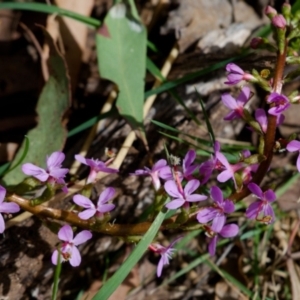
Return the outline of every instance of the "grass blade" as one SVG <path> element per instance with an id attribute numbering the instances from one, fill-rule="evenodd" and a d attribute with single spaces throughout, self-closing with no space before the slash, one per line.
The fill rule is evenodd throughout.
<path id="1" fill-rule="evenodd" d="M 74 19 L 96 28 L 100 26 L 102 24 L 99 20 L 76 13 L 69 10 L 63 9 L 53 5 L 51 5 L 40 3 L 29 3 L 7 2 L 3 2 L 5 3 L 0 3 L 0 9 L 7 9 L 26 10 L 35 11 L 50 14 L 57 14 Z"/>
<path id="2" fill-rule="evenodd" d="M 143 255 L 155 237 L 165 217 L 167 210 L 165 209 L 158 214 L 156 218 L 147 232 L 130 255 L 118 270 L 104 285 L 93 298 L 93 300 L 104 300 L 108 299 L 111 295 L 123 281 Z"/>

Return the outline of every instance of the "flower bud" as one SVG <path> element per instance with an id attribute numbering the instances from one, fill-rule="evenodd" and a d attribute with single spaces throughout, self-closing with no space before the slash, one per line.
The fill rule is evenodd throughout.
<path id="1" fill-rule="evenodd" d="M 270 6 L 267 6 L 264 11 L 265 14 L 271 19 L 275 16 L 277 15 L 277 10 Z"/>
<path id="2" fill-rule="evenodd" d="M 284 29 L 286 26 L 286 20 L 283 15 L 279 14 L 277 15 L 272 18 L 272 22 L 273 26 L 277 27 L 278 28 Z"/>

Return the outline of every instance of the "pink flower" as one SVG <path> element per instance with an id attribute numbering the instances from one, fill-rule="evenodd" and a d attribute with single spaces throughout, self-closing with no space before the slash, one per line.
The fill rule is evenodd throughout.
<path id="1" fill-rule="evenodd" d="M 293 141 L 289 142 L 286 148 L 289 152 L 297 152 L 298 150 L 299 154 L 297 160 L 297 168 L 300 173 L 300 142 L 296 140 L 291 140 Z"/>
<path id="2" fill-rule="evenodd" d="M 162 270 L 164 266 L 169 264 L 169 260 L 170 260 L 173 253 L 176 249 L 172 248 L 175 243 L 180 239 L 183 237 L 180 237 L 176 239 L 167 247 L 165 247 L 159 244 L 153 244 L 149 246 L 149 249 L 156 253 L 160 254 L 161 256 L 157 268 L 157 277 L 160 277 L 162 273 Z"/>
<path id="3" fill-rule="evenodd" d="M 83 164 L 84 164 L 90 167 L 90 172 L 87 180 L 87 184 L 92 183 L 94 182 L 99 172 L 110 173 L 115 173 L 119 172 L 119 170 L 112 168 L 107 167 L 105 163 L 96 159 L 88 159 L 80 155 L 75 155 L 75 159 Z"/>
<path id="4" fill-rule="evenodd" d="M 211 207 L 204 207 L 206 208 L 200 210 L 197 215 L 197 219 L 199 223 L 207 223 L 212 220 L 212 224 L 211 229 L 215 232 L 219 232 L 223 227 L 225 223 L 226 219 L 225 213 L 226 214 L 228 214 L 233 212 L 235 208 L 234 203 L 230 200 L 226 199 L 224 200 L 222 192 L 217 186 L 213 186 L 210 191 L 211 193 L 211 197 L 212 197 L 214 201 L 214 205 Z"/>
<path id="5" fill-rule="evenodd" d="M 143 176 L 147 176 L 147 175 L 151 176 L 153 185 L 156 191 L 158 191 L 161 186 L 160 178 L 161 172 L 168 173 L 170 173 L 170 177 L 171 175 L 172 177 L 170 168 L 167 164 L 167 162 L 165 159 L 161 159 L 155 163 L 151 169 L 147 167 L 144 167 L 144 170 L 142 169 L 137 170 L 133 173 L 129 174 L 132 175 Z"/>
<path id="6" fill-rule="evenodd" d="M 69 169 L 65 168 L 62 168 L 62 163 L 65 158 L 65 154 L 63 152 L 57 151 L 52 153 L 48 158 L 47 156 L 46 163 L 47 167 L 46 170 L 43 169 L 31 163 L 26 163 L 22 165 L 22 171 L 27 175 L 32 176 L 36 178 L 42 182 L 56 183 L 60 184 L 65 185 L 64 177 L 68 173 Z M 67 192 L 68 191 L 66 187 L 64 186 L 62 191 Z"/>
<path id="7" fill-rule="evenodd" d="M 195 179 L 191 179 L 186 185 L 183 190 L 184 191 L 180 191 L 175 181 L 171 180 L 167 181 L 164 185 L 164 187 L 167 193 L 174 199 L 165 205 L 169 209 L 176 209 L 184 205 L 188 202 L 195 202 L 202 201 L 207 199 L 207 196 L 199 194 L 192 194 L 200 185 L 200 181 L 199 181 Z"/>
<path id="8" fill-rule="evenodd" d="M 200 165 L 199 171 L 201 178 L 201 183 L 203 184 L 207 183 L 211 176 L 217 164 L 217 160 L 216 156 L 219 151 L 220 153 L 220 143 L 216 141 L 214 144 L 214 155 L 208 160 L 204 162 Z"/>
<path id="9" fill-rule="evenodd" d="M 237 98 L 238 99 L 234 99 L 231 95 L 227 93 L 222 95 L 222 100 L 223 104 L 231 110 L 224 118 L 224 120 L 231 120 L 239 118 L 243 118 L 244 114 L 243 110 L 245 105 L 248 101 L 249 100 L 251 91 L 248 87 L 243 87 L 240 93 Z"/>
<path id="10" fill-rule="evenodd" d="M 257 196 L 258 200 L 251 204 L 250 205 L 246 211 L 246 214 L 247 218 L 251 219 L 255 219 L 259 221 L 261 221 L 268 224 L 274 222 L 275 218 L 274 212 L 271 203 L 275 201 L 276 200 L 276 196 L 273 190 L 270 189 L 263 193 L 261 189 L 257 184 L 253 183 L 249 183 L 248 188 L 253 194 Z M 259 217 L 262 213 L 262 217 L 260 219 Z"/>
<path id="11" fill-rule="evenodd" d="M 255 112 L 255 118 L 258 123 L 259 123 L 261 128 L 264 133 L 266 133 L 267 129 L 267 122 L 268 122 L 266 113 L 265 113 L 264 109 L 257 108 Z M 283 114 L 279 114 L 277 117 L 277 126 L 279 126 L 283 123 L 285 118 Z"/>
<path id="12" fill-rule="evenodd" d="M 216 251 L 216 247 L 218 240 L 220 237 L 227 238 L 235 237 L 238 233 L 239 231 L 239 227 L 235 224 L 227 224 L 229 225 L 225 225 L 219 232 L 215 232 L 209 229 L 209 231 L 207 231 L 207 233 L 210 237 L 210 241 L 208 247 L 209 252 L 211 256 L 214 256 Z"/>
<path id="13" fill-rule="evenodd" d="M 20 208 L 18 204 L 14 203 L 4 202 L 5 197 L 6 193 L 6 189 L 0 185 L 0 233 L 3 233 L 5 229 L 5 223 L 3 217 L 1 213 L 6 213 L 6 214 L 10 213 L 14 213 L 19 212 Z"/>
<path id="14" fill-rule="evenodd" d="M 274 106 L 269 109 L 268 112 L 270 114 L 276 116 L 280 115 L 281 113 L 290 107 L 290 104 L 289 99 L 285 96 L 275 92 L 274 92 L 270 94 L 267 100 L 267 103 L 271 104 L 274 103 Z"/>
<path id="15" fill-rule="evenodd" d="M 193 174 L 199 167 L 199 165 L 193 165 L 193 163 L 196 157 L 196 153 L 195 150 L 189 150 L 186 154 L 183 160 L 183 165 L 182 163 L 183 171 L 183 177 L 188 180 L 193 179 L 192 173 Z"/>
<path id="16" fill-rule="evenodd" d="M 232 85 L 236 84 L 243 80 L 248 81 L 255 80 L 254 76 L 253 76 L 250 74 L 243 71 L 240 67 L 233 63 L 230 63 L 226 65 L 226 71 L 230 73 L 227 76 L 227 82 L 225 82 L 225 84 Z"/>
<path id="17" fill-rule="evenodd" d="M 116 207 L 115 206 L 114 204 L 106 203 L 108 202 L 112 199 L 115 193 L 115 189 L 111 187 L 107 187 L 100 195 L 97 203 L 97 207 L 95 206 L 91 200 L 86 197 L 82 195 L 76 195 L 73 197 L 73 201 L 78 205 L 87 209 L 83 211 L 78 214 L 78 215 L 81 219 L 86 220 L 92 217 L 96 214 L 98 216 L 102 216 L 103 214 L 112 210 Z"/>
<path id="18" fill-rule="evenodd" d="M 54 251 L 51 259 L 53 264 L 56 265 L 58 260 L 58 256 L 60 253 L 60 258 L 62 262 L 69 261 L 71 266 L 75 267 L 80 265 L 81 261 L 81 256 L 79 251 L 76 246 L 84 243 L 88 240 L 91 239 L 92 235 L 90 231 L 84 230 L 79 233 L 73 238 L 74 234 L 72 229 L 70 225 L 65 225 L 58 231 L 58 238 L 63 241 L 63 243 L 59 251 L 57 250 Z"/>
<path id="19" fill-rule="evenodd" d="M 237 189 L 237 185 L 234 174 L 237 171 L 243 167 L 243 165 L 242 163 L 238 163 L 234 165 L 229 164 L 229 163 L 225 156 L 220 152 L 219 151 L 216 155 L 216 157 L 221 164 L 223 165 L 223 169 L 225 169 L 217 176 L 217 180 L 220 182 L 225 182 L 229 180 L 231 178 L 233 179 L 235 186 L 236 190 Z"/>
<path id="20" fill-rule="evenodd" d="M 272 18 L 272 22 L 273 26 L 277 27 L 278 28 L 284 29 L 286 26 L 286 20 L 283 15 L 279 14 L 277 15 L 276 15 Z"/>

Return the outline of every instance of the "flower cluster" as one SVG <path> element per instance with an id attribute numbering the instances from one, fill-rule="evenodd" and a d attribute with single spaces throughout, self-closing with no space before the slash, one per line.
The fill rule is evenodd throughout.
<path id="1" fill-rule="evenodd" d="M 170 155 L 167 160 L 159 159 L 151 168 L 147 167 L 135 171 L 129 175 L 138 176 L 150 176 L 155 192 L 155 196 L 169 202 L 153 201 L 154 213 L 162 209 L 172 210 L 179 215 L 175 220 L 174 228 L 193 226 L 203 229 L 209 240 L 208 251 L 211 256 L 215 255 L 218 239 L 236 237 L 239 232 L 239 225 L 234 223 L 236 219 L 234 215 L 236 196 L 251 194 L 255 200 L 245 209 L 245 217 L 250 220 L 255 220 L 264 224 L 272 224 L 275 220 L 275 214 L 272 205 L 276 199 L 276 193 L 271 189 L 263 189 L 259 186 L 260 180 L 261 161 L 267 158 L 264 142 L 267 141 L 268 134 L 284 121 L 284 112 L 299 100 L 295 94 L 288 97 L 280 93 L 281 88 L 275 88 L 274 79 L 270 79 L 268 70 L 260 73 L 254 70 L 251 75 L 232 62 L 226 65 L 227 77 L 226 85 L 233 85 L 243 83 L 256 83 L 268 93 L 264 100 L 268 109 L 257 108 L 252 115 L 248 109 L 250 100 L 253 94 L 249 86 L 244 85 L 235 99 L 230 93 L 224 93 L 221 97 L 221 101 L 229 111 L 223 119 L 227 121 L 244 120 L 250 130 L 255 130 L 260 136 L 260 148 L 257 155 L 246 149 L 240 152 L 239 158 L 230 160 L 218 141 L 214 141 L 212 154 L 206 161 L 196 162 L 196 151 L 192 149 L 188 150 L 180 164 L 180 159 Z M 72 197 L 74 203 L 71 214 L 76 217 L 78 222 L 92 225 L 98 228 L 107 224 L 116 205 L 112 203 L 116 195 L 116 190 L 112 187 L 104 188 L 96 202 L 91 192 L 99 172 L 115 173 L 119 171 L 108 166 L 111 160 L 104 162 L 91 158 L 86 158 L 78 154 L 75 159 L 90 168 L 82 194 L 77 194 Z M 67 185 L 65 179 L 69 170 L 62 165 L 66 155 L 62 152 L 56 151 L 46 158 L 46 168 L 44 169 L 32 163 L 26 163 L 21 167 L 24 173 L 37 179 L 39 184 L 44 183 L 54 188 L 68 192 Z M 52 254 L 52 262 L 55 266 L 60 261 L 69 261 L 72 267 L 80 266 L 81 256 L 77 247 L 92 238 L 92 233 L 87 230 L 80 231 L 75 237 L 71 225 L 63 225 L 58 232 L 58 237 L 62 242 Z M 290 21 L 286 14 L 281 15 L 273 8 L 267 6 L 265 13 L 270 19 L 277 35 L 277 50 L 281 53 L 282 44 L 279 40 L 285 33 Z M 174 246 L 181 237 L 172 242 L 166 247 L 158 243 L 150 243 L 149 250 L 160 255 L 156 274 L 160 278 L 164 266 L 168 264 L 175 250 Z M 21 209 L 17 204 L 5 201 L 6 190 L 0 185 L 0 234 L 6 229 L 2 214 L 16 213 Z M 300 141 L 290 139 L 280 144 L 281 148 L 291 152 L 297 152 L 298 156 L 296 164 L 300 173 Z M 270 46 L 263 38 L 255 38 L 251 44 L 254 49 L 265 45 Z M 229 183 L 225 186 L 233 193 L 229 196 L 222 191 L 223 183 Z M 268 170 L 270 164 L 265 167 L 264 175 Z"/>

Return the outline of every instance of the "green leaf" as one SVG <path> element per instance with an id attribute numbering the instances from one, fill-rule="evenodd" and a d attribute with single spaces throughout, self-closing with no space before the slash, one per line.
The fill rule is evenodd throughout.
<path id="1" fill-rule="evenodd" d="M 45 165 L 46 156 L 63 148 L 67 134 L 65 127 L 62 123 L 62 118 L 69 106 L 70 98 L 69 83 L 69 79 L 65 62 L 63 58 L 58 52 L 54 43 L 50 35 L 44 30 L 43 30 L 50 49 L 49 66 L 50 76 L 47 82 L 43 88 L 38 101 L 37 108 L 37 112 L 39 119 L 37 127 L 29 131 L 27 135 L 30 142 L 30 148 L 26 156 L 25 160 L 39 166 L 44 167 Z M 22 173 L 21 168 L 17 168 L 2 178 L 6 185 L 15 185 L 21 182 L 26 176 Z M 26 141 L 24 141 L 12 163 L 12 169 L 19 162 L 26 147 Z"/>
<path id="2" fill-rule="evenodd" d="M 64 9 L 60 8 L 56 6 L 42 3 L 28 3 L 8 2 L 3 2 L 5 3 L 0 3 L 0 9 L 8 9 L 27 10 L 34 11 L 51 14 L 58 14 L 62 16 L 69 17 L 76 20 L 84 23 L 93 27 L 98 27 L 102 24 L 101 23 L 100 21 L 94 18 L 89 17 Z"/>
<path id="3" fill-rule="evenodd" d="M 123 281 L 143 255 L 155 237 L 165 217 L 167 210 L 165 209 L 158 214 L 156 218 L 147 232 L 127 259 L 118 270 L 104 285 L 94 297 L 93 300 L 104 300 L 108 299 L 111 295 Z"/>
<path id="4" fill-rule="evenodd" d="M 146 66 L 146 44 L 147 38 L 146 31 L 143 25 L 137 21 L 126 16 L 126 6 L 121 3 L 112 7 L 106 17 L 102 26 L 98 31 L 96 38 L 97 54 L 98 58 L 99 70 L 101 77 L 112 81 L 118 85 L 119 92 L 116 104 L 120 114 L 125 117 L 133 128 L 143 128 L 144 81 Z"/>
<path id="5" fill-rule="evenodd" d="M 59 252 L 57 259 L 57 264 L 55 268 L 54 278 L 52 292 L 51 300 L 56 300 L 57 298 L 58 289 L 59 279 L 61 272 L 62 265 L 61 262 L 61 256 Z"/>

